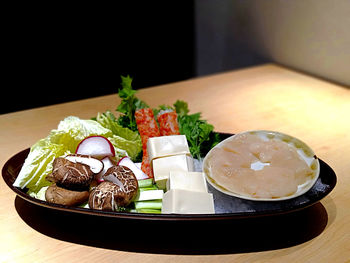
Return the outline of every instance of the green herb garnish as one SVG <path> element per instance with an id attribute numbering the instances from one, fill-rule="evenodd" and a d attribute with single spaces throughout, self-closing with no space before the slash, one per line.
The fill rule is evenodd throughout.
<path id="1" fill-rule="evenodd" d="M 119 125 L 123 127 L 128 128 L 134 131 L 137 131 L 137 126 L 136 121 L 134 116 L 137 109 L 145 108 L 150 107 L 146 103 L 134 96 L 136 92 L 132 87 L 132 79 L 129 75 L 125 77 L 121 75 L 121 84 L 122 88 L 118 92 L 119 97 L 121 98 L 121 102 L 119 106 L 118 106 L 116 110 L 121 113 L 117 121 Z"/>
<path id="2" fill-rule="evenodd" d="M 214 133 L 214 126 L 201 119 L 201 113 L 188 114 L 189 112 L 188 105 L 185 101 L 177 100 L 174 105 L 176 111 L 178 115 L 178 121 L 179 125 L 180 133 L 186 135 L 187 140 L 189 144 L 190 151 L 193 157 L 199 159 L 204 158 L 205 153 L 218 143 L 220 140 L 218 133 Z"/>

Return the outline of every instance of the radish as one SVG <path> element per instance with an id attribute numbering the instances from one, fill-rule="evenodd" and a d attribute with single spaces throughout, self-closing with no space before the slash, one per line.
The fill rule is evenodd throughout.
<path id="1" fill-rule="evenodd" d="M 127 156 L 125 156 L 119 160 L 118 165 L 128 167 L 134 174 L 138 180 L 147 179 L 149 178 L 141 169 L 137 167 L 133 161 Z"/>
<path id="2" fill-rule="evenodd" d="M 100 159 L 107 156 L 115 156 L 115 151 L 113 146 L 111 142 L 106 138 L 102 136 L 89 136 L 82 140 L 77 147 L 76 152 L 74 153 L 78 154 L 87 155 Z"/>
<path id="3" fill-rule="evenodd" d="M 104 180 L 103 176 L 109 168 L 116 165 L 116 162 L 111 159 L 111 158 L 107 156 L 108 157 L 106 157 L 101 160 L 104 166 L 102 171 L 95 176 L 96 181 L 99 183 L 103 182 Z"/>

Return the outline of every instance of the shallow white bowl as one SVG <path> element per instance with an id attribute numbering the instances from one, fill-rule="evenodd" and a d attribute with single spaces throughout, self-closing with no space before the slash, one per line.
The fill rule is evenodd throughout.
<path id="1" fill-rule="evenodd" d="M 319 176 L 320 169 L 320 165 L 318 159 L 313 151 L 307 144 L 296 138 L 286 134 L 274 131 L 260 130 L 254 130 L 241 133 L 242 134 L 250 133 L 258 136 L 264 140 L 269 140 L 273 139 L 280 140 L 286 143 L 295 149 L 299 155 L 307 164 L 313 171 L 313 175 L 304 183 L 298 186 L 297 191 L 292 195 L 282 197 L 274 198 L 260 198 L 254 197 L 250 195 L 244 195 L 240 193 L 236 193 L 231 191 L 227 189 L 223 186 L 219 184 L 211 177 L 210 168 L 208 163 L 208 159 L 213 152 L 213 148 L 220 147 L 228 141 L 240 134 L 237 134 L 230 137 L 224 140 L 210 150 L 204 159 L 203 164 L 203 170 L 205 174 L 207 182 L 219 191 L 226 194 L 244 199 L 258 201 L 278 201 L 290 199 L 294 198 L 303 194 L 310 190 L 317 180 Z"/>

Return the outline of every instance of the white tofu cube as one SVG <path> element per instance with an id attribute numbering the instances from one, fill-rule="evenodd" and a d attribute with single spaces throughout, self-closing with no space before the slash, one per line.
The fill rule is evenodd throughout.
<path id="1" fill-rule="evenodd" d="M 190 155 L 190 153 L 186 137 L 185 135 L 170 135 L 172 136 L 167 136 L 153 137 L 149 138 L 147 142 L 147 151 L 149 158 L 150 163 L 152 163 L 152 160 L 163 157 L 182 154 L 186 154 Z"/>
<path id="2" fill-rule="evenodd" d="M 155 182 L 160 189 L 164 189 L 166 188 L 166 184 L 169 177 L 169 172 L 172 171 L 193 171 L 194 169 L 193 160 L 191 156 L 184 154 L 179 154 L 181 155 L 177 155 L 160 158 L 155 159 L 152 161 L 153 173 Z"/>
<path id="3" fill-rule="evenodd" d="M 198 192 L 179 189 L 172 189 L 165 193 L 163 197 L 162 206 L 162 213 L 191 214 L 211 214 L 215 213 L 213 197 L 211 193 Z"/>
<path id="4" fill-rule="evenodd" d="M 208 192 L 207 183 L 203 172 L 196 172 L 174 171 L 170 171 L 169 175 L 169 179 L 167 183 L 167 190 L 178 189 L 180 189 L 192 191 L 203 192 L 207 193 Z"/>

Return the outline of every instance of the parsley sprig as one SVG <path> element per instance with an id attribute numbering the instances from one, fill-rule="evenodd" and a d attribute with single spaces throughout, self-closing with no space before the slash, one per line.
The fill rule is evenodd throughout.
<path id="1" fill-rule="evenodd" d="M 121 76 L 122 83 L 121 81 L 121 89 L 119 89 L 118 94 L 121 99 L 121 103 L 119 105 L 116 110 L 121 113 L 117 121 L 121 126 L 126 127 L 134 131 L 137 131 L 137 126 L 135 118 L 135 111 L 139 109 L 149 107 L 145 102 L 139 99 L 135 95 L 136 91 L 132 87 L 132 79 L 129 75 L 125 76 L 127 77 Z"/>
<path id="2" fill-rule="evenodd" d="M 176 111 L 178 115 L 178 120 L 180 131 L 180 133 L 186 135 L 187 140 L 189 144 L 190 152 L 194 158 L 200 159 L 213 147 L 220 141 L 219 134 L 214 132 L 214 126 L 210 124 L 205 120 L 201 119 L 201 113 L 188 114 L 189 112 L 188 105 L 185 101 L 178 100 L 174 105 Z"/>

